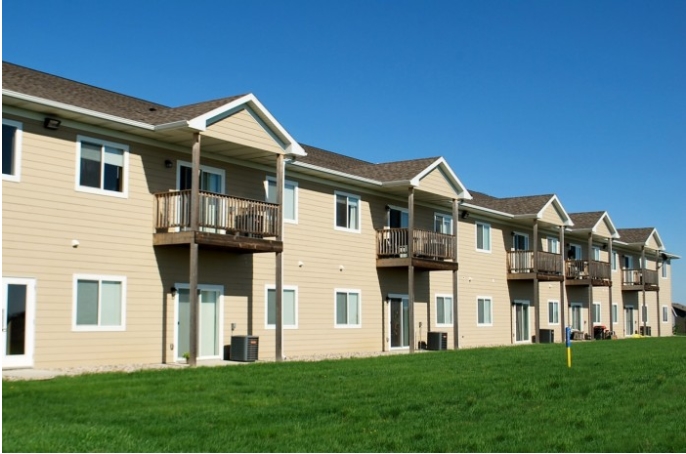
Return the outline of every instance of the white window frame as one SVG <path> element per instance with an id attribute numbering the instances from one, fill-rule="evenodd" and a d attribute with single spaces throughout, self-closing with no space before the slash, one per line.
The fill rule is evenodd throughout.
<path id="1" fill-rule="evenodd" d="M 612 252 L 611 263 L 611 268 L 612 272 L 616 272 L 618 269 L 619 256 L 618 252 L 613 250 Z"/>
<path id="2" fill-rule="evenodd" d="M 77 332 L 103 332 L 126 331 L 126 317 L 127 295 L 127 280 L 126 276 L 115 275 L 83 274 L 73 274 L 73 286 L 72 293 L 73 297 L 72 312 L 72 331 Z M 77 325 L 78 296 L 78 282 L 83 280 L 92 281 L 98 281 L 100 291 L 103 281 L 119 282 L 121 285 L 121 324 L 109 326 L 97 325 Z M 99 314 L 101 313 L 100 308 L 100 300 L 98 303 Z M 103 293 L 99 291 L 99 297 Z"/>
<path id="3" fill-rule="evenodd" d="M 361 328 L 362 326 L 362 293 L 360 289 L 352 289 L 338 288 L 334 290 L 334 328 L 340 328 L 344 329 Z M 351 294 L 356 294 L 358 298 L 358 323 L 354 324 L 351 323 L 339 324 L 337 318 L 337 308 L 338 300 L 337 298 L 339 293 L 343 293 L 348 296 Z M 347 302 L 349 308 L 349 299 L 345 302 Z M 349 310 L 348 312 L 347 317 L 349 317 Z"/>
<path id="4" fill-rule="evenodd" d="M 448 235 L 453 235 L 453 219 L 451 215 L 447 215 L 439 212 L 434 212 L 434 230 L 438 233 L 442 233 Z M 445 232 L 436 230 L 436 225 L 439 220 L 440 217 L 442 228 L 446 226 L 446 222 L 448 227 L 448 232 Z"/>
<path id="5" fill-rule="evenodd" d="M 477 296 L 477 326 L 482 327 L 488 327 L 493 326 L 493 298 L 490 296 Z M 489 302 L 488 306 L 489 308 L 488 315 L 489 321 L 487 322 L 485 321 L 482 323 L 479 322 L 479 305 L 481 300 Z M 486 314 L 486 311 L 483 312 Z"/>
<path id="6" fill-rule="evenodd" d="M 593 302 L 592 305 L 592 312 L 591 317 L 593 325 L 594 326 L 603 324 L 602 323 L 602 306 L 600 302 Z M 596 318 L 596 314 L 597 316 L 597 321 Z"/>
<path id="7" fill-rule="evenodd" d="M 612 322 L 613 324 L 618 323 L 619 313 L 618 308 L 619 310 L 619 307 L 617 303 L 613 303 L 612 306 Z"/>
<path id="8" fill-rule="evenodd" d="M 77 135 L 76 146 L 76 169 L 75 190 L 81 192 L 123 198 L 128 198 L 129 180 L 129 146 L 124 144 L 109 141 L 82 135 Z M 122 182 L 122 192 L 86 186 L 81 186 L 80 182 L 81 172 L 81 152 L 82 142 L 86 142 L 100 145 L 102 147 L 106 146 L 122 150 L 123 151 Z M 101 185 L 103 176 L 105 175 L 101 175 Z"/>
<path id="9" fill-rule="evenodd" d="M 601 257 L 601 248 L 598 246 L 592 246 L 593 254 L 593 260 L 596 261 L 600 261 Z"/>
<path id="10" fill-rule="evenodd" d="M 335 230 L 349 232 L 357 233 L 361 233 L 361 226 L 362 204 L 362 198 L 358 195 L 340 191 L 334 191 L 334 202 L 333 206 L 334 212 L 334 217 L 333 221 Z M 357 225 L 353 228 L 349 227 L 341 227 L 337 225 L 337 201 L 339 196 L 346 197 L 348 201 L 345 206 L 349 206 L 349 199 L 357 199 Z M 349 225 L 350 220 L 351 219 L 347 219 Z"/>
<path id="11" fill-rule="evenodd" d="M 477 252 L 488 253 L 492 253 L 492 229 L 491 224 L 486 222 L 476 221 L 474 225 L 475 225 L 475 246 Z M 483 248 L 479 248 L 478 243 L 479 245 L 479 226 L 483 227 L 482 228 L 482 232 L 485 234 L 487 227 L 487 233 L 488 249 Z M 484 243 L 486 241 L 481 241 Z"/>
<path id="12" fill-rule="evenodd" d="M 661 278 L 664 279 L 668 279 L 668 272 L 669 260 L 664 260 L 660 263 L 662 264 L 661 269 Z"/>
<path id="13" fill-rule="evenodd" d="M 453 308 L 453 295 L 449 294 L 436 294 L 434 299 L 435 303 L 436 314 L 435 327 L 452 327 L 454 319 Z M 443 299 L 443 304 L 446 305 L 445 301 L 448 300 L 450 301 L 450 323 L 443 322 L 439 322 L 438 317 L 438 301 L 439 297 Z"/>
<path id="14" fill-rule="evenodd" d="M 283 329 L 298 329 L 298 325 L 299 321 L 298 312 L 299 301 L 298 288 L 297 286 L 286 286 L 284 285 L 282 290 L 285 292 L 288 291 L 294 291 L 294 316 L 295 324 L 291 325 L 283 324 Z M 269 297 L 268 299 L 269 290 L 276 292 L 276 285 L 265 285 L 264 302 L 264 308 L 265 312 L 264 317 L 265 325 L 265 329 L 275 330 L 277 324 L 268 324 L 268 318 L 269 310 L 268 312 Z M 283 318 L 283 312 L 282 315 Z"/>
<path id="15" fill-rule="evenodd" d="M 559 238 L 551 236 L 547 236 L 547 252 L 550 253 L 559 254 L 560 252 L 560 243 Z"/>
<path id="16" fill-rule="evenodd" d="M 285 223 L 298 224 L 298 206 L 299 194 L 298 183 L 294 181 L 290 180 L 284 180 L 284 201 L 286 197 L 286 186 L 293 186 L 293 202 L 294 218 L 290 218 L 286 217 L 285 210 L 283 218 Z M 270 183 L 274 182 L 274 187 L 276 190 L 276 185 L 277 179 L 271 176 L 267 176 L 265 183 L 265 201 L 269 202 L 269 191 Z M 283 207 L 280 208 L 283 210 Z"/>
<path id="17" fill-rule="evenodd" d="M 560 304 L 558 300 L 548 300 L 548 325 L 560 325 Z M 551 308 L 554 308 L 554 311 L 551 312 Z"/>
<path id="18" fill-rule="evenodd" d="M 23 131 L 23 123 L 16 121 L 3 118 L 1 123 L 16 128 L 14 140 L 13 159 L 13 165 L 12 174 L 2 174 L 2 179 L 5 181 L 20 182 L 21 178 L 22 149 Z"/>
<path id="19" fill-rule="evenodd" d="M 517 231 L 513 231 L 512 240 L 512 245 L 511 249 L 512 251 L 519 250 L 526 251 L 530 250 L 530 238 L 528 233 L 519 232 Z M 515 238 L 519 236 L 525 239 L 525 248 L 523 249 L 516 249 L 515 246 L 516 243 Z"/>
<path id="20" fill-rule="evenodd" d="M 670 321 L 669 316 L 669 310 L 668 306 L 664 305 L 662 305 L 662 318 L 661 316 L 662 323 L 667 323 Z"/>

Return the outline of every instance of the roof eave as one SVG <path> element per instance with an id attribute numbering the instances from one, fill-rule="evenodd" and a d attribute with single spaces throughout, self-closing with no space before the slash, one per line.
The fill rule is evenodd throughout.
<path id="1" fill-rule="evenodd" d="M 9 90 L 3 88 L 2 93 L 3 99 L 7 97 L 44 106 L 50 108 L 74 113 L 130 126 L 147 130 L 155 130 L 155 126 L 151 124 L 133 120 L 89 109 L 83 108 L 60 102 L 50 100 L 43 98 Z"/>

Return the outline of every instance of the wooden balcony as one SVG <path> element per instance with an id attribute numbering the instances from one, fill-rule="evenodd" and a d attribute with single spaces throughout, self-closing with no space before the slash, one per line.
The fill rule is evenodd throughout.
<path id="1" fill-rule="evenodd" d="M 455 255 L 455 236 L 430 231 L 414 229 L 413 234 L 413 250 L 412 257 L 409 256 L 408 242 L 409 236 L 409 229 L 403 228 L 378 229 L 376 233 L 377 253 L 377 267 L 407 267 L 411 264 L 419 269 L 430 270 L 456 270 L 458 266 L 454 261 Z"/>
<path id="2" fill-rule="evenodd" d="M 622 269 L 622 291 L 638 291 L 642 290 L 651 291 L 658 291 L 659 287 L 658 272 L 654 270 L 630 269 Z"/>
<path id="3" fill-rule="evenodd" d="M 191 190 L 184 190 L 154 194 L 155 231 L 153 241 L 154 246 L 182 245 L 189 244 L 193 240 L 201 246 L 246 253 L 265 252 L 280 252 L 284 249 L 282 242 L 275 239 L 279 234 L 279 205 L 209 192 L 200 191 L 199 226 L 197 232 L 190 229 L 191 205 Z"/>
<path id="4" fill-rule="evenodd" d="M 605 286 L 612 286 L 611 273 L 610 264 L 606 262 L 582 260 L 567 260 L 565 263 L 565 269 L 566 285 L 582 285 Z"/>
<path id="5" fill-rule="evenodd" d="M 517 251 L 508 251 L 507 256 L 508 280 L 533 280 L 536 276 L 539 280 L 550 281 L 563 281 L 563 272 L 560 254 L 539 251 L 534 254 L 534 251 L 526 250 L 519 250 Z"/>

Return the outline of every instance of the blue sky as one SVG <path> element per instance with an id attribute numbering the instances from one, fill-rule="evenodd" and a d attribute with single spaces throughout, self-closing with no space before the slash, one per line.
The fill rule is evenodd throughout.
<path id="1" fill-rule="evenodd" d="M 74 1 L 62 2 L 7 0 L 3 2 L 3 60 L 167 105 L 177 106 L 251 91 L 298 141 L 374 162 L 443 155 L 467 187 L 501 197 L 555 192 L 568 212 L 607 210 L 617 227 L 656 227 L 669 251 L 686 257 L 686 207 L 680 197 L 686 177 L 686 2 L 665 0 L 523 1 L 277 1 Z M 674 261 L 674 300 L 686 304 L 686 263 Z"/>

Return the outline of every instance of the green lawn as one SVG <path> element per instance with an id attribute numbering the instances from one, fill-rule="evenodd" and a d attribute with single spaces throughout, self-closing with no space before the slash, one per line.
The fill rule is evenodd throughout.
<path id="1" fill-rule="evenodd" d="M 567 369 L 564 345 L 554 344 L 439 352 L 319 362 L 258 363 L 246 366 L 101 374 L 28 382 L 3 382 L 3 451 L 226 452 L 380 452 L 464 452 L 557 452 L 686 452 L 686 337 L 579 342 L 573 345 L 573 368 Z"/>

